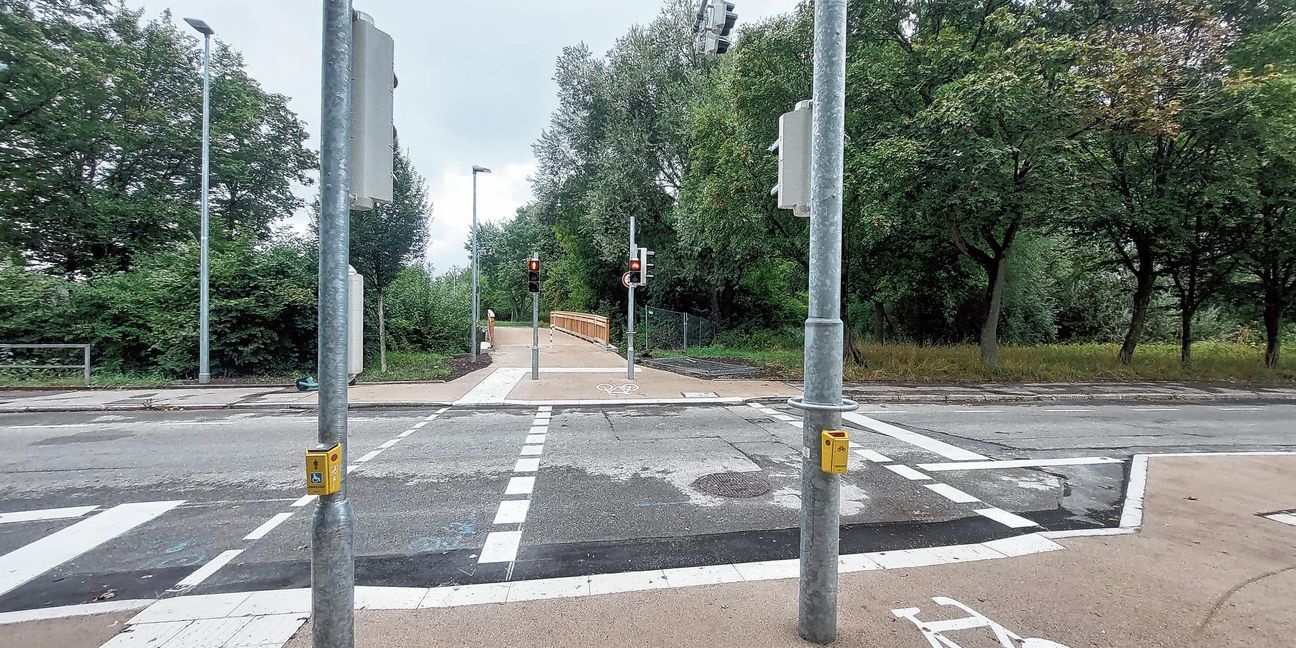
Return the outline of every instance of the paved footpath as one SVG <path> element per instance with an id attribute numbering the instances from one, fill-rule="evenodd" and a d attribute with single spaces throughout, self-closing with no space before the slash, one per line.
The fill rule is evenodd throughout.
<path id="1" fill-rule="evenodd" d="M 1099 530 L 1096 538 L 1070 532 L 1029 534 L 981 544 L 842 556 L 838 645 L 898 648 L 1286 647 L 1296 629 L 1296 610 L 1289 601 L 1296 584 L 1296 518 L 1289 514 L 1296 485 L 1296 456 L 1248 454 L 1156 457 L 1135 461 L 1120 528 Z M 357 589 L 357 647 L 368 648 L 439 646 L 806 646 L 795 636 L 796 562 L 792 560 L 451 587 Z M 59 619 L 6 623 L 0 645 L 36 648 L 144 648 L 191 646 L 233 648 L 309 647 L 308 590 L 281 590 L 192 596 L 163 600 L 138 613 L 135 609 Z"/>

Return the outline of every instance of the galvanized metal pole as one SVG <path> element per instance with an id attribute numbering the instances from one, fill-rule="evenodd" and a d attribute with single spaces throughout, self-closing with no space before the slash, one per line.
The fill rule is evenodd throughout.
<path id="1" fill-rule="evenodd" d="M 471 316 L 472 320 L 471 329 L 471 360 L 476 363 L 479 347 L 477 327 L 478 321 L 478 249 L 477 236 L 478 232 L 477 223 L 477 185 L 476 178 L 477 172 L 474 168 L 472 175 L 472 231 L 471 235 L 472 247 L 472 270 L 471 274 L 472 294 Z"/>
<path id="2" fill-rule="evenodd" d="M 539 355 L 538 332 L 538 303 L 539 293 L 532 293 L 533 299 L 533 342 L 531 352 L 531 380 L 539 380 Z"/>
<path id="3" fill-rule="evenodd" d="M 682 313 L 683 327 L 683 350 L 686 354 L 687 351 L 688 339 L 688 317 L 687 313 Z"/>
<path id="4" fill-rule="evenodd" d="M 210 33 L 204 33 L 204 62 L 201 173 L 200 240 L 200 311 L 199 334 L 200 338 L 198 384 L 208 384 L 210 380 L 209 341 L 209 265 L 208 254 L 209 228 L 209 145 L 210 77 Z"/>
<path id="5" fill-rule="evenodd" d="M 354 540 L 352 508 L 348 499 L 347 446 L 349 199 L 349 151 L 351 102 L 352 10 L 350 0 L 324 0 L 321 135 L 319 278 L 319 323 L 318 346 L 319 378 L 318 440 L 322 445 L 343 444 L 341 486 L 337 493 L 319 496 L 312 523 L 312 631 L 314 648 L 352 648 L 354 644 Z"/>
<path id="6" fill-rule="evenodd" d="M 629 283 L 628 292 L 627 325 L 627 345 L 626 349 L 627 363 L 627 380 L 634 380 L 634 307 L 635 283 Z M 629 259 L 636 258 L 637 252 L 635 237 L 635 218 L 632 213 L 629 220 Z"/>
<path id="7" fill-rule="evenodd" d="M 840 476 L 821 471 L 819 446 L 821 430 L 840 428 L 843 405 L 842 390 L 843 326 L 840 316 L 840 282 L 842 259 L 842 198 L 847 0 L 817 0 L 815 4 L 811 184 L 811 213 L 809 255 L 809 311 L 805 326 L 803 455 L 800 539 L 799 635 L 809 641 L 825 645 L 836 639 L 840 511 Z"/>

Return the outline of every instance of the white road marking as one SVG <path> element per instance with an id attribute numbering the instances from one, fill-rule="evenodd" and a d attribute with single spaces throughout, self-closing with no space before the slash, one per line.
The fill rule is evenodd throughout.
<path id="1" fill-rule="evenodd" d="M 419 429 L 427 425 L 427 421 L 422 421 L 417 423 L 416 423 L 411 427 L 414 429 Z"/>
<path id="2" fill-rule="evenodd" d="M 529 371 L 529 368 L 509 367 L 497 368 L 461 398 L 455 402 L 456 405 L 467 404 L 494 404 L 503 403 L 508 395 Z"/>
<path id="3" fill-rule="evenodd" d="M 928 463 L 917 464 L 918 468 L 934 472 L 947 471 L 1023 468 L 1055 466 L 1084 465 L 1120 463 L 1120 459 L 1105 457 L 1072 457 L 1068 458 L 1010 460 L 996 460 L 973 462 Z"/>
<path id="4" fill-rule="evenodd" d="M 379 455 L 383 451 L 380 449 L 374 450 L 367 453 L 358 459 L 357 458 L 357 463 L 363 463 L 368 461 Z"/>
<path id="5" fill-rule="evenodd" d="M 548 425 L 538 425 L 531 428 L 530 427 L 529 434 L 546 434 L 548 430 Z"/>
<path id="6" fill-rule="evenodd" d="M 95 603 L 61 606 L 0 613 L 0 625 L 33 621 L 74 617 L 78 617 L 116 612 L 141 610 L 155 603 L 154 599 L 122 599 Z"/>
<path id="7" fill-rule="evenodd" d="M 354 465 L 349 465 L 347 468 L 347 474 L 349 474 L 357 469 L 361 466 L 357 465 L 352 464 Z"/>
<path id="8" fill-rule="evenodd" d="M 442 407 L 436 411 L 436 414 L 440 414 L 445 412 L 450 408 L 446 407 Z"/>
<path id="9" fill-rule="evenodd" d="M 960 410 L 953 410 L 953 413 L 1002 413 L 1004 410 L 990 409 L 964 409 Z"/>
<path id="10" fill-rule="evenodd" d="M 1133 460 L 1127 484 L 1125 500 L 1119 525 L 1124 528 L 1141 527 L 1144 494 L 1146 489 L 1147 471 L 1147 455 L 1136 455 Z"/>
<path id="11" fill-rule="evenodd" d="M 969 503 L 980 502 L 979 498 L 973 496 L 961 490 L 944 483 L 925 484 L 925 487 L 939 494 L 956 503 Z"/>
<path id="12" fill-rule="evenodd" d="M 496 531 L 488 534 L 478 559 L 478 563 L 488 563 L 513 562 L 516 557 L 520 543 L 521 531 Z"/>
<path id="13" fill-rule="evenodd" d="M 1261 411 L 1265 408 L 1257 407 L 1219 407 L 1218 410 L 1221 411 Z"/>
<path id="14" fill-rule="evenodd" d="M 1293 526 L 1296 526 L 1296 515 L 1289 513 L 1275 513 L 1264 516 L 1268 519 L 1285 524 Z"/>
<path id="15" fill-rule="evenodd" d="M 505 491 L 506 495 L 530 494 L 533 490 L 536 478 L 533 476 L 527 476 L 523 477 L 511 477 Z"/>
<path id="16" fill-rule="evenodd" d="M 97 506 L 81 506 L 79 507 L 71 507 L 0 513 L 0 524 L 18 522 L 76 518 L 98 508 Z"/>
<path id="17" fill-rule="evenodd" d="M 543 433 L 538 434 L 529 434 L 526 438 L 524 442 L 526 444 L 541 444 L 545 443 L 547 435 Z"/>
<path id="18" fill-rule="evenodd" d="M 284 521 L 294 514 L 290 512 L 283 512 L 275 515 L 257 528 L 245 536 L 243 540 L 257 540 L 263 537 Z"/>
<path id="19" fill-rule="evenodd" d="M 543 450 L 543 445 L 524 445 L 521 450 L 520 454 L 524 456 L 538 456 L 542 454 Z"/>
<path id="20" fill-rule="evenodd" d="M 910 467 L 900 464 L 890 464 L 883 467 L 901 476 L 914 481 L 929 480 L 932 478 Z"/>
<path id="21" fill-rule="evenodd" d="M 539 465 L 539 458 L 523 458 L 516 461 L 514 469 L 514 472 L 534 472 L 538 471 Z"/>
<path id="22" fill-rule="evenodd" d="M 398 443 L 402 439 L 398 438 L 394 438 L 385 442 L 379 446 L 382 449 L 386 449 L 391 447 Z"/>
<path id="23" fill-rule="evenodd" d="M 226 551 L 221 553 L 181 580 L 167 591 L 176 592 L 191 589 L 204 581 L 244 551 L 240 549 Z"/>
<path id="24" fill-rule="evenodd" d="M 855 413 L 848 412 L 842 415 L 844 419 L 873 431 L 883 434 L 918 447 L 951 460 L 959 461 L 964 460 L 985 460 L 987 457 L 917 433 Z"/>
<path id="25" fill-rule="evenodd" d="M 1043 409 L 1039 411 L 1054 413 L 1069 413 L 1090 412 L 1094 411 L 1093 409 L 1083 408 L 1052 408 L 1050 409 Z"/>
<path id="26" fill-rule="evenodd" d="M 13 590 L 43 573 L 179 506 L 184 500 L 145 502 L 118 505 L 19 548 L 0 557 L 0 596 Z"/>
<path id="27" fill-rule="evenodd" d="M 290 506 L 293 507 L 303 507 L 313 501 L 316 496 L 314 495 L 305 495 L 292 503 Z"/>
<path id="28" fill-rule="evenodd" d="M 525 521 L 529 508 L 530 500 L 505 500 L 501 501 L 494 519 L 493 524 L 520 524 Z"/>
<path id="29" fill-rule="evenodd" d="M 549 405 L 538 406 L 538 411 L 543 412 L 552 412 L 552 407 L 553 406 Z"/>
<path id="30" fill-rule="evenodd" d="M 403 432 L 398 435 L 399 438 L 405 438 L 414 433 L 416 430 L 411 429 Z"/>
<path id="31" fill-rule="evenodd" d="M 886 456 L 872 450 L 864 449 L 857 449 L 855 452 L 863 458 L 876 463 L 889 463 L 893 461 Z"/>
<path id="32" fill-rule="evenodd" d="M 1174 407 L 1165 408 L 1147 407 L 1135 407 L 1130 409 L 1130 411 L 1145 412 L 1157 412 L 1174 411 L 1178 411 L 1182 408 Z"/>
<path id="33" fill-rule="evenodd" d="M 1022 528 L 1038 526 L 1036 522 L 996 507 L 991 507 L 984 509 L 979 509 L 974 512 L 1011 528 Z"/>

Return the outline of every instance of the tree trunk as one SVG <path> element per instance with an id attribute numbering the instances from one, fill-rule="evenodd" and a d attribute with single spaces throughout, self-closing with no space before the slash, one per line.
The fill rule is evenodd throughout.
<path id="1" fill-rule="evenodd" d="M 1192 326 L 1193 314 L 1185 309 L 1181 309 L 1181 353 L 1180 362 L 1181 368 L 1188 369 L 1191 365 Z"/>
<path id="2" fill-rule="evenodd" d="M 848 271 L 844 271 L 841 276 L 840 287 L 839 311 L 843 326 L 843 360 L 857 366 L 868 366 L 865 358 L 858 346 L 858 340 L 848 314 L 848 295 L 846 287 L 848 278 Z"/>
<path id="3" fill-rule="evenodd" d="M 993 367 L 998 365 L 998 340 L 997 329 L 1001 311 L 1002 298 L 1006 275 L 1006 256 L 1001 256 L 985 269 L 988 275 L 987 306 L 980 337 L 981 364 L 986 367 Z"/>
<path id="4" fill-rule="evenodd" d="M 1266 367 L 1273 369 L 1278 369 L 1280 355 L 1282 315 L 1286 305 L 1280 288 L 1276 290 L 1267 287 L 1265 292 L 1264 317 L 1264 323 L 1266 331 L 1266 343 L 1264 360 Z"/>
<path id="5" fill-rule="evenodd" d="M 886 314 L 883 302 L 877 299 L 873 300 L 874 312 L 873 333 L 874 341 L 878 344 L 885 344 L 885 324 Z"/>
<path id="6" fill-rule="evenodd" d="M 1149 268 L 1146 272 L 1141 269 L 1137 276 L 1136 289 L 1133 298 L 1133 310 L 1129 326 L 1118 356 L 1118 362 L 1122 365 L 1129 365 L 1141 335 L 1155 284 L 1155 277 Z"/>
<path id="7" fill-rule="evenodd" d="M 380 352 L 380 371 L 385 374 L 388 370 L 386 356 L 385 318 L 384 292 L 381 288 L 378 292 L 378 316 L 379 322 Z"/>

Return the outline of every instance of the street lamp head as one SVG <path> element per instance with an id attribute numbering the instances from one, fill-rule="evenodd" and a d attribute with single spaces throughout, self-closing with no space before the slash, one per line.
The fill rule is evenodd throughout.
<path id="1" fill-rule="evenodd" d="M 191 26 L 198 31 L 208 37 L 214 35 L 214 32 L 210 26 L 201 19 L 193 18 L 185 18 L 184 20 Z"/>
<path id="2" fill-rule="evenodd" d="M 474 174 L 479 173 L 491 173 L 491 170 L 487 168 L 475 165 L 472 167 L 472 171 Z"/>

